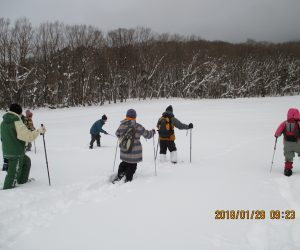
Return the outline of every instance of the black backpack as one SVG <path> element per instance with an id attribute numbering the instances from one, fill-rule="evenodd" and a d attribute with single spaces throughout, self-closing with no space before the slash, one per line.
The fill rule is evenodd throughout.
<path id="1" fill-rule="evenodd" d="M 285 137 L 287 141 L 296 142 L 297 142 L 297 138 L 300 137 L 300 123 L 296 121 L 289 122 L 287 121 L 285 125 L 285 132 L 284 130 Z"/>
<path id="2" fill-rule="evenodd" d="M 173 131 L 172 126 L 170 118 L 167 116 L 162 116 L 159 120 L 157 125 L 158 129 L 159 136 L 162 138 L 170 138 L 174 133 L 174 129 Z"/>
<path id="3" fill-rule="evenodd" d="M 131 127 L 129 127 L 122 137 L 119 140 L 119 145 L 120 149 L 124 152 L 128 152 L 131 151 L 132 148 L 134 143 L 135 138 L 135 134 L 136 130 L 135 126 Z"/>

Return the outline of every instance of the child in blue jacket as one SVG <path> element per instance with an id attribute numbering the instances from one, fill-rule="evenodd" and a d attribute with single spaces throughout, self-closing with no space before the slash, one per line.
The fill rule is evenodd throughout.
<path id="1" fill-rule="evenodd" d="M 101 146 L 100 141 L 101 135 L 100 137 L 100 132 L 105 134 L 109 134 L 104 130 L 102 128 L 104 124 L 105 124 L 107 120 L 107 116 L 105 115 L 103 115 L 101 119 L 96 121 L 92 126 L 90 129 L 91 139 L 90 143 L 90 147 L 88 148 L 92 149 L 95 141 L 97 142 L 97 146 L 99 147 Z"/>

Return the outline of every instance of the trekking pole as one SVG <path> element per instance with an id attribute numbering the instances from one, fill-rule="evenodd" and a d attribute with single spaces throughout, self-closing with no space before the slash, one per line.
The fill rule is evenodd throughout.
<path id="1" fill-rule="evenodd" d="M 33 143 L 34 141 L 34 149 L 36 155 L 36 144 L 34 139 Z"/>
<path id="2" fill-rule="evenodd" d="M 190 162 L 191 164 L 192 156 L 192 129 L 190 129 Z"/>
<path id="3" fill-rule="evenodd" d="M 155 149 L 155 145 L 154 134 L 153 137 L 153 144 L 154 156 L 155 170 L 155 176 L 157 176 L 156 165 L 156 156 Z"/>
<path id="4" fill-rule="evenodd" d="M 111 134 L 107 133 L 107 135 L 117 138 L 116 136 Z"/>
<path id="5" fill-rule="evenodd" d="M 51 185 L 50 176 L 48 164 L 47 154 L 45 141 L 45 137 L 44 133 L 42 134 L 43 138 L 44 149 L 46 162 L 48 176 L 49 184 L 50 187 Z M 43 127 L 43 124 L 41 124 L 41 127 Z"/>
<path id="6" fill-rule="evenodd" d="M 118 138 L 117 140 L 115 152 L 114 162 L 113 167 L 113 173 L 114 171 L 115 165 L 117 152 L 118 144 Z"/>
<path id="7" fill-rule="evenodd" d="M 276 136 L 275 142 L 273 155 L 271 164 L 270 173 L 272 172 L 273 163 L 275 154 L 277 141 L 277 137 Z"/>

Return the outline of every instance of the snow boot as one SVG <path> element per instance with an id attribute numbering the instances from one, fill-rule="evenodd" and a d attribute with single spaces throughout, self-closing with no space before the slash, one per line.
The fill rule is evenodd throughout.
<path id="1" fill-rule="evenodd" d="M 171 153 L 170 151 L 171 161 L 172 163 L 176 164 L 177 162 L 177 151 L 172 151 Z"/>
<path id="2" fill-rule="evenodd" d="M 291 169 L 285 169 L 284 171 L 284 175 L 288 177 L 292 175 L 292 173 L 293 173 Z"/>
<path id="3" fill-rule="evenodd" d="M 27 183 L 34 181 L 35 181 L 35 178 L 28 178 Z"/>
<path id="4" fill-rule="evenodd" d="M 120 178 L 117 174 L 114 179 L 112 181 L 113 185 L 114 184 L 122 179 L 123 178 Z"/>
<path id="5" fill-rule="evenodd" d="M 162 163 L 166 162 L 166 154 L 160 154 L 160 163 Z"/>
<path id="6" fill-rule="evenodd" d="M 293 164 L 292 166 L 293 162 L 286 161 L 285 164 L 284 175 L 287 176 L 291 176 L 293 172 L 292 173 Z"/>
<path id="7" fill-rule="evenodd" d="M 115 182 L 121 181 L 122 179 L 125 175 L 125 173 L 121 173 L 119 176 L 118 173 L 114 179 L 113 179 L 112 183 L 115 184 Z"/>

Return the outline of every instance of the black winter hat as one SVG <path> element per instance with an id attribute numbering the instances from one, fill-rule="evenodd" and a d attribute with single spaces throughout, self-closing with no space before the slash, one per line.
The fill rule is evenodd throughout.
<path id="1" fill-rule="evenodd" d="M 22 109 L 20 105 L 16 103 L 14 103 L 10 105 L 9 110 L 20 115 L 22 114 Z"/>
<path id="2" fill-rule="evenodd" d="M 166 111 L 169 111 L 173 113 L 173 109 L 172 105 L 169 105 L 166 109 Z"/>
<path id="3" fill-rule="evenodd" d="M 107 116 L 105 114 L 102 116 L 102 120 L 107 120 Z"/>

